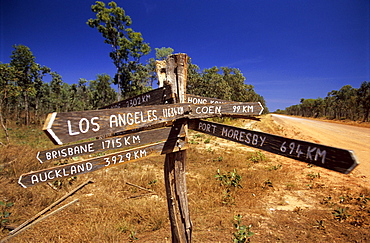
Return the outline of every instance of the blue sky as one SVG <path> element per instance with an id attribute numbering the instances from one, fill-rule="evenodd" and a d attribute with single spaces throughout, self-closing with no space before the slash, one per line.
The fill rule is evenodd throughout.
<path id="1" fill-rule="evenodd" d="M 149 43 L 152 50 L 151 54 L 142 58 L 143 63 L 155 55 L 154 48 L 171 47 L 177 52 L 187 53 L 201 69 L 225 66 L 239 68 L 246 78 L 246 83 L 254 86 L 256 92 L 264 97 L 270 111 L 287 107 L 299 103 L 301 99 L 324 97 L 332 90 L 338 90 L 343 86 L 349 84 L 358 89 L 363 81 L 370 81 L 370 0 L 233 0 L 178 0 L 116 0 L 117 4 L 132 18 L 134 30 L 142 33 L 145 42 Z M 80 78 L 95 79 L 97 74 L 106 73 L 114 77 L 115 69 L 109 55 L 110 49 L 96 29 L 86 26 L 86 20 L 96 17 L 90 7 L 96 1 L 84 0 L 0 0 L 0 62 L 9 63 L 14 43 L 28 46 L 36 57 L 36 62 L 49 67 L 60 74 L 66 83 L 77 83 Z"/>

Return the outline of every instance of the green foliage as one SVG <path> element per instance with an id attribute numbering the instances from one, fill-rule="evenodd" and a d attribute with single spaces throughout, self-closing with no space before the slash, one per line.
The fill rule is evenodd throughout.
<path id="1" fill-rule="evenodd" d="M 9 217 L 11 213 L 6 210 L 15 204 L 11 202 L 1 201 L 0 202 L 0 229 L 4 228 L 4 226 L 8 223 L 9 219 Z"/>
<path id="2" fill-rule="evenodd" d="M 238 230 L 232 235 L 234 236 L 233 241 L 235 243 L 240 243 L 249 242 L 249 237 L 253 236 L 255 234 L 249 230 L 253 227 L 250 224 L 248 227 L 244 225 L 241 224 L 242 219 L 242 215 L 239 214 L 234 216 L 234 221 L 233 225 L 236 230 Z"/>
<path id="3" fill-rule="evenodd" d="M 278 165 L 272 165 L 267 169 L 270 171 L 280 170 L 279 169 L 283 166 L 280 164 L 276 164 Z"/>
<path id="4" fill-rule="evenodd" d="M 290 115 L 295 115 L 307 117 L 325 117 L 331 119 L 339 119 L 361 120 L 364 122 L 369 121 L 370 103 L 370 82 L 364 81 L 358 89 L 348 85 L 343 86 L 340 90 L 331 90 L 324 99 L 320 98 L 314 99 L 301 99 L 300 104 L 295 105 L 288 107 L 283 111 L 279 110 L 279 113 L 282 113 Z"/>
<path id="5" fill-rule="evenodd" d="M 117 73 L 114 82 L 119 85 L 119 87 L 124 98 L 127 98 L 148 91 L 146 87 L 148 74 L 146 67 L 139 62 L 141 57 L 148 54 L 150 50 L 149 44 L 145 43 L 140 32 L 136 32 L 131 28 L 132 20 L 120 6 L 119 8 L 114 1 L 108 3 L 107 7 L 104 2 L 96 1 L 96 4 L 91 6 L 92 11 L 96 14 L 96 19 L 88 19 L 87 23 L 90 27 L 95 28 L 101 33 L 104 38 L 104 42 L 112 47 L 112 51 L 110 52 L 110 56 L 117 69 Z"/>
<path id="6" fill-rule="evenodd" d="M 220 99 L 244 102 L 260 102 L 265 108 L 264 112 L 268 114 L 268 110 L 266 107 L 264 98 L 256 93 L 253 86 L 244 83 L 246 79 L 239 69 L 227 67 L 213 67 L 200 72 L 198 66 L 193 64 L 189 61 L 188 68 L 188 73 L 187 92 L 191 94 Z"/>
<path id="7" fill-rule="evenodd" d="M 264 189 L 271 187 L 273 187 L 273 184 L 271 180 L 269 179 L 268 179 L 264 181 L 262 187 Z"/>
<path id="8" fill-rule="evenodd" d="M 131 242 L 140 239 L 136 237 L 136 232 L 135 231 L 131 231 L 129 237 L 129 238 Z"/>
<path id="9" fill-rule="evenodd" d="M 78 84 L 74 84 L 70 85 L 62 81 L 62 77 L 56 72 L 35 62 L 35 58 L 29 48 L 22 45 L 15 46 L 9 64 L 0 64 L 0 124 L 5 132 L 9 132 L 6 128 L 7 121 L 12 120 L 20 125 L 37 124 L 41 123 L 45 114 L 52 112 L 62 112 L 97 109 L 102 106 L 107 105 L 116 101 L 117 94 L 111 86 L 112 80 L 108 74 L 98 75 L 96 80 L 88 81 L 84 79 L 80 79 Z M 52 78 L 50 82 L 44 82 L 44 78 L 48 75 Z M 8 140 L 10 135 L 6 134 Z"/>
<path id="10" fill-rule="evenodd" d="M 227 204 L 234 204 L 234 200 L 235 200 L 234 196 L 232 195 L 234 191 L 238 188 L 242 188 L 240 182 L 242 178 L 237 172 L 234 168 L 233 172 L 229 172 L 225 174 L 221 174 L 220 169 L 217 169 L 217 174 L 213 177 L 217 178 L 215 179 L 220 182 L 220 186 L 224 187 L 224 191 L 223 193 L 224 195 L 222 199 L 222 203 Z"/>
<path id="11" fill-rule="evenodd" d="M 266 158 L 264 154 L 262 152 L 258 151 L 256 152 L 255 153 L 255 154 L 250 157 L 249 160 L 255 163 L 261 162 L 266 160 Z"/>
<path id="12" fill-rule="evenodd" d="M 226 174 L 221 174 L 220 169 L 219 170 L 218 168 L 217 173 L 215 176 L 216 180 L 220 181 L 220 185 L 228 187 L 241 188 L 240 182 L 242 178 L 237 172 L 235 168 L 233 171 L 234 172 L 229 172 Z"/>
<path id="13" fill-rule="evenodd" d="M 352 215 L 348 214 L 348 207 L 342 208 L 343 207 L 339 207 L 331 213 L 334 215 L 335 219 L 336 219 L 341 222 L 345 220 Z"/>

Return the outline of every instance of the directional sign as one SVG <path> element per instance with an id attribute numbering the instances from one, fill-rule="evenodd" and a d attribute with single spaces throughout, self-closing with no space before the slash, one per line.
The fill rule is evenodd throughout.
<path id="1" fill-rule="evenodd" d="M 189 120 L 189 128 L 198 131 L 239 143 L 266 151 L 312 164 L 346 174 L 353 170 L 359 164 L 357 161 L 353 151 L 336 148 L 314 143 L 286 138 L 279 136 L 249 130 L 226 125 L 199 120 Z"/>
<path id="2" fill-rule="evenodd" d="M 50 150 L 42 151 L 37 154 L 37 158 L 41 163 L 46 162 L 74 157 L 91 154 L 104 151 L 111 150 L 129 148 L 129 147 L 167 140 L 175 140 L 181 136 L 185 136 L 184 129 L 176 135 L 172 130 L 177 128 L 166 127 L 162 128 L 134 133 L 97 140 L 55 148 Z"/>
<path id="3" fill-rule="evenodd" d="M 122 108 L 127 107 L 143 106 L 152 105 L 164 104 L 165 100 L 167 100 L 171 98 L 171 87 L 168 85 L 165 86 L 140 95 L 124 100 L 115 103 L 101 108 L 102 109 Z"/>
<path id="4" fill-rule="evenodd" d="M 166 146 L 166 142 L 157 143 L 115 153 L 91 159 L 73 163 L 50 168 L 21 175 L 18 182 L 22 187 L 26 188 L 35 185 L 39 183 L 51 181 L 61 179 L 61 178 L 70 177 L 98 170 L 99 169 L 106 168 L 111 166 L 123 164 L 136 161 L 153 156 L 162 154 L 163 150 Z"/>
<path id="5" fill-rule="evenodd" d="M 43 128 L 45 132 L 54 143 L 60 145 L 66 143 L 73 142 L 112 133 L 145 127 L 182 118 L 203 118 L 219 116 L 250 116 L 262 114 L 263 108 L 259 102 L 251 102 L 249 103 L 238 103 L 216 104 L 201 105 L 183 104 L 174 104 L 125 108 L 121 108 L 101 110 L 72 112 L 60 113 L 50 113 L 47 118 Z"/>

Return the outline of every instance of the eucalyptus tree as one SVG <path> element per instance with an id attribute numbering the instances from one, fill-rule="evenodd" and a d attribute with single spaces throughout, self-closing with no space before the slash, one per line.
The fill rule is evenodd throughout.
<path id="1" fill-rule="evenodd" d="M 90 92 L 88 85 L 88 81 L 84 78 L 80 78 L 78 82 L 78 84 L 72 84 L 71 87 L 71 110 L 74 111 L 78 111 L 92 109 L 90 102 L 91 95 Z"/>
<path id="2" fill-rule="evenodd" d="M 239 69 L 235 68 L 225 67 L 217 68 L 219 67 L 213 67 L 200 72 L 198 66 L 190 63 L 188 70 L 187 92 L 191 94 L 220 99 L 244 102 L 260 102 L 265 108 L 263 113 L 268 113 L 264 98 L 255 92 L 253 85 L 245 84 L 245 78 Z"/>
<path id="3" fill-rule="evenodd" d="M 0 125 L 4 131 L 6 138 L 8 144 L 9 142 L 9 136 L 6 121 L 8 117 L 8 114 L 10 114 L 11 104 L 14 104 L 14 101 L 18 99 L 19 94 L 19 90 L 16 85 L 17 76 L 19 74 L 14 67 L 9 66 L 9 64 L 4 64 L 0 63 Z"/>
<path id="4" fill-rule="evenodd" d="M 140 62 L 140 58 L 150 52 L 150 48 L 148 44 L 144 42 L 143 38 L 140 32 L 135 32 L 131 27 L 132 21 L 122 8 L 117 6 L 115 2 L 109 2 L 107 7 L 102 1 L 97 1 L 96 4 L 91 6 L 92 11 L 96 14 L 96 19 L 88 19 L 87 23 L 90 27 L 95 28 L 100 32 L 105 39 L 104 42 L 112 47 L 112 50 L 109 55 L 118 71 L 115 76 L 114 83 L 117 84 L 121 93 L 125 98 L 145 92 L 148 88 L 146 87 L 148 74 L 147 69 Z"/>
<path id="5" fill-rule="evenodd" d="M 97 79 L 95 80 L 91 80 L 89 85 L 90 103 L 92 109 L 97 109 L 104 106 L 108 105 L 114 102 L 117 98 L 117 94 L 113 88 L 111 86 L 112 81 L 111 77 L 107 74 L 99 74 L 101 75 L 97 75 Z"/>
<path id="6" fill-rule="evenodd" d="M 35 62 L 35 57 L 31 51 L 27 46 L 21 45 L 13 45 L 14 49 L 11 56 L 10 66 L 14 67 L 20 74 L 16 84 L 20 91 L 23 100 L 22 104 L 25 119 L 24 122 L 27 126 L 30 122 L 30 104 L 34 103 L 34 100 L 37 95 L 37 89 L 42 86 L 43 78 L 46 74 L 50 72 L 50 68 L 40 65 Z"/>
<path id="7" fill-rule="evenodd" d="M 364 122 L 369 120 L 370 104 L 370 82 L 366 81 L 364 81 L 361 85 L 359 89 L 357 91 L 357 98 L 360 105 L 363 111 L 363 120 Z"/>

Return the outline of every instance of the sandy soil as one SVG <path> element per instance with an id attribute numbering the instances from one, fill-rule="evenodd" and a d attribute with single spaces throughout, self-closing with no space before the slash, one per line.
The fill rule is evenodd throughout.
<path id="1" fill-rule="evenodd" d="M 303 139 L 308 141 L 335 147 L 351 150 L 355 152 L 357 159 L 360 163 L 351 173 L 354 176 L 358 178 L 362 178 L 364 182 L 370 182 L 370 159 L 369 155 L 370 149 L 370 128 L 360 127 L 355 126 L 308 119 L 299 118 L 287 116 L 273 114 L 272 117 L 277 124 L 283 127 L 288 131 L 286 135 L 295 138 L 294 136 L 298 136 L 298 139 Z"/>

